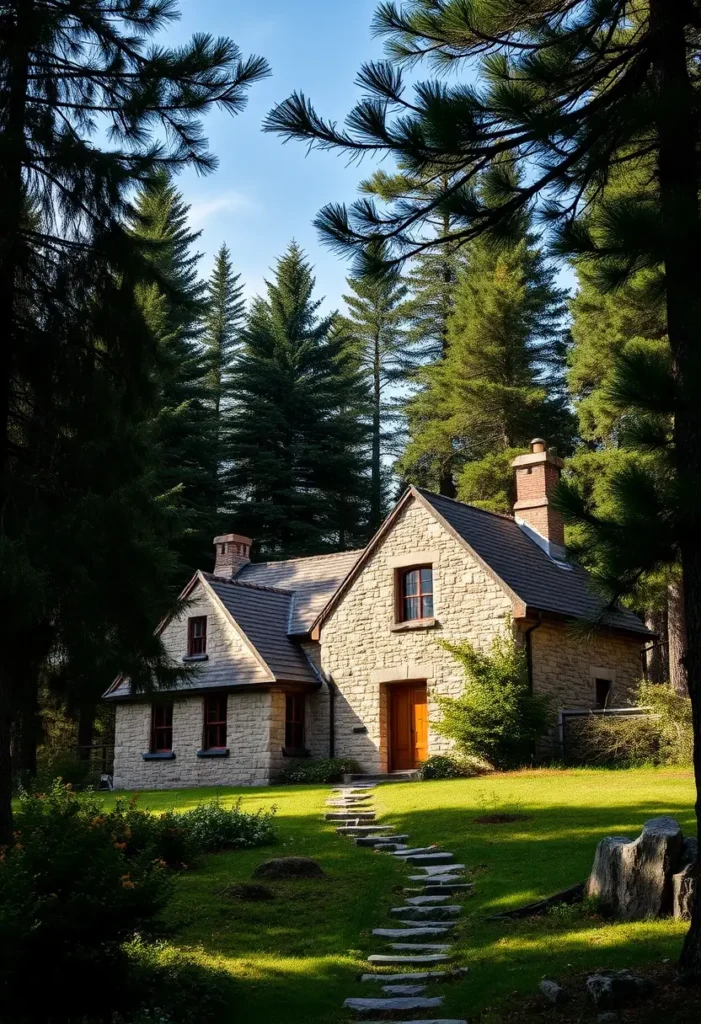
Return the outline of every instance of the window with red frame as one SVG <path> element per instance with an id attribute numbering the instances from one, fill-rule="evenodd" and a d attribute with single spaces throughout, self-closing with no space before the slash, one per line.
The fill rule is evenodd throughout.
<path id="1" fill-rule="evenodd" d="M 286 702 L 285 747 L 291 749 L 300 750 L 304 748 L 305 740 L 305 697 L 301 695 L 287 695 Z"/>
<path id="2" fill-rule="evenodd" d="M 152 705 L 151 731 L 151 752 L 156 753 L 172 752 L 172 727 L 173 707 L 172 703 Z"/>
<path id="3" fill-rule="evenodd" d="M 433 575 L 431 566 L 420 566 L 400 571 L 399 578 L 398 621 L 408 621 L 432 618 L 434 613 L 433 600 Z"/>
<path id="4" fill-rule="evenodd" d="M 204 701 L 204 739 L 203 746 L 206 750 L 227 748 L 227 695 L 208 695 Z"/>
<path id="5" fill-rule="evenodd" d="M 191 617 L 188 621 L 188 656 L 200 655 L 206 653 L 207 625 L 207 616 L 199 616 L 197 617 Z"/>

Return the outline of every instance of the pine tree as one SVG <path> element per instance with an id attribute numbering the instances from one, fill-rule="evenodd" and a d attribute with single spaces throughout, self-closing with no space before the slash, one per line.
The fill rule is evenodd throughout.
<path id="1" fill-rule="evenodd" d="M 0 845 L 12 839 L 10 747 L 11 727 L 23 683 L 13 650 L 33 648 L 47 622 L 54 621 L 64 593 L 59 577 L 46 569 L 37 535 L 29 532 L 39 498 L 50 505 L 51 492 L 37 486 L 37 471 L 51 445 L 38 450 L 38 439 L 51 441 L 55 402 L 77 403 L 92 379 L 87 369 L 107 368 L 124 410 L 136 408 L 148 395 L 155 357 L 151 334 L 129 323 L 137 282 L 154 274 L 128 229 L 131 190 L 161 167 L 195 166 L 205 173 L 215 165 L 201 130 L 201 116 L 215 104 L 235 114 L 242 106 L 248 86 L 267 73 L 267 64 L 256 57 L 244 61 L 234 43 L 201 35 L 173 49 L 150 41 L 179 14 L 172 0 L 93 0 L 82 4 L 58 5 L 41 0 L 13 0 L 4 6 L 0 42 L 0 416 L 0 618 L 2 625 L 0 672 Z M 54 497 L 69 489 L 68 481 L 48 475 L 55 485 Z M 91 313 L 87 332 L 83 311 L 89 303 L 100 303 Z M 120 448 L 110 450 L 118 468 Z M 85 578 L 90 572 L 90 560 L 82 563 Z"/>
<path id="2" fill-rule="evenodd" d="M 211 539 L 216 528 L 216 422 L 211 403 L 208 355 L 200 339 L 201 322 L 205 312 L 204 285 L 197 276 L 197 264 L 201 255 L 192 249 L 199 235 L 188 228 L 188 207 L 168 176 L 161 172 L 136 196 L 134 233 L 147 244 L 147 258 L 152 261 L 157 272 L 158 282 L 142 287 L 142 300 L 146 316 L 159 346 L 157 429 L 162 490 L 179 494 L 180 512 L 186 525 L 180 545 L 183 581 L 207 561 L 211 548 Z"/>
<path id="3" fill-rule="evenodd" d="M 243 285 L 240 281 L 240 274 L 233 275 L 230 254 L 226 245 L 222 244 L 216 256 L 207 291 L 204 322 L 203 341 L 206 349 L 208 368 L 208 386 L 214 413 L 216 466 L 218 481 L 223 469 L 222 441 L 223 421 L 227 411 L 231 405 L 231 375 L 234 361 L 239 352 L 245 312 L 245 301 L 243 297 Z M 218 482 L 217 511 L 221 509 L 222 500 L 221 489 Z"/>
<path id="4" fill-rule="evenodd" d="M 276 264 L 274 281 L 267 283 L 267 296 L 253 301 L 243 335 L 244 346 L 232 374 L 232 393 L 236 402 L 227 417 L 225 450 L 229 467 L 225 482 L 240 530 L 254 537 L 261 557 L 276 558 L 313 554 L 355 544 L 366 532 L 367 479 L 365 469 L 367 394 L 355 353 L 342 332 L 334 329 L 334 316 L 319 317 L 320 300 L 312 299 L 315 278 L 299 247 L 293 242 Z"/>
<path id="5" fill-rule="evenodd" d="M 349 278 L 347 282 L 352 294 L 343 295 L 349 313 L 340 320 L 339 330 L 346 335 L 357 357 L 372 396 L 372 419 L 370 468 L 371 472 L 369 526 L 372 533 L 377 530 L 386 512 L 387 470 L 383 461 L 396 452 L 398 425 L 396 403 L 386 393 L 405 376 L 405 366 L 403 356 L 406 285 L 394 274 L 381 279 Z"/>
<path id="6" fill-rule="evenodd" d="M 497 247 L 484 241 L 474 241 L 468 249 L 467 264 L 457 284 L 454 309 L 448 321 L 448 350 L 445 359 L 421 371 L 422 390 L 408 403 L 410 442 L 398 466 L 405 478 L 434 489 L 447 476 L 456 481 L 460 497 L 468 501 L 475 496 L 463 485 L 462 472 L 467 473 L 466 484 L 473 484 L 477 465 L 486 458 L 492 471 L 497 467 L 492 458 L 497 453 L 513 455 L 535 435 L 543 435 L 562 449 L 570 445 L 572 426 L 563 385 L 564 354 L 564 292 L 551 285 L 551 268 L 525 229 L 519 242 Z M 502 476 L 507 477 L 507 459 L 503 459 Z"/>

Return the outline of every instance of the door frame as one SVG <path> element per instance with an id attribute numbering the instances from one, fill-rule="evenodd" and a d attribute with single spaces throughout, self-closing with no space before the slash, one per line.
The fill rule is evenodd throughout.
<path id="1" fill-rule="evenodd" d="M 387 711 L 386 715 L 387 759 L 387 768 L 388 772 L 408 770 L 414 769 L 398 769 L 394 767 L 393 720 L 393 694 L 400 689 L 423 687 L 426 695 L 426 705 L 428 709 L 428 680 L 424 678 L 411 680 L 404 679 L 386 684 L 386 703 Z M 428 722 L 427 720 L 426 735 L 426 742 L 428 751 Z"/>

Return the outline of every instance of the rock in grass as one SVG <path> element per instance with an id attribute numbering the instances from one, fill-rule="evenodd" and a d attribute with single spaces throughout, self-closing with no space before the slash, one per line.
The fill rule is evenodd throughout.
<path id="1" fill-rule="evenodd" d="M 436 905 L 447 902 L 450 898 L 448 894 L 444 895 L 421 895 L 408 898 L 404 901 L 408 904 L 418 906 L 427 905 Z"/>
<path id="2" fill-rule="evenodd" d="M 243 882 L 234 884 L 225 888 L 222 893 L 223 896 L 248 902 L 271 901 L 275 898 L 274 894 L 267 886 L 260 884 Z"/>
<path id="3" fill-rule="evenodd" d="M 608 971 L 587 977 L 586 989 L 596 1008 L 603 1010 L 615 1010 L 625 1007 L 640 997 L 649 994 L 653 987 L 652 983 L 646 979 L 637 976 L 626 970 Z"/>
<path id="4" fill-rule="evenodd" d="M 556 981 L 548 979 L 543 979 L 539 985 L 540 990 L 548 1002 L 554 1005 L 559 1005 L 566 1001 L 567 997 L 567 993 Z"/>
<path id="5" fill-rule="evenodd" d="M 403 917 L 408 920 L 427 920 L 433 917 L 437 920 L 440 920 L 457 917 L 462 913 L 462 907 L 459 905 L 446 905 L 448 906 L 430 907 L 403 906 L 390 909 L 390 914 L 395 917 Z"/>
<path id="6" fill-rule="evenodd" d="M 445 935 L 447 931 L 446 927 L 437 926 L 439 927 L 393 928 L 377 928 L 372 930 L 372 934 L 377 937 L 400 939 L 405 938 L 409 938 L 434 937 L 440 935 Z"/>
<path id="7" fill-rule="evenodd" d="M 444 997 L 398 997 L 396 998 L 352 998 L 346 999 L 343 1005 L 345 1009 L 351 1009 L 359 1013 L 397 1011 L 408 1011 L 422 1009 L 436 1008 L 442 1005 Z"/>
<path id="8" fill-rule="evenodd" d="M 369 963 L 379 966 L 385 965 L 392 966 L 428 966 L 434 964 L 447 962 L 452 959 L 452 955 L 442 954 L 407 956 L 392 954 L 372 954 L 367 958 Z"/>
<path id="9" fill-rule="evenodd" d="M 397 996 L 413 996 L 420 995 L 426 990 L 426 985 L 391 984 L 382 986 L 382 991 L 388 995 Z"/>
<path id="10" fill-rule="evenodd" d="M 300 878 L 325 878 L 325 873 L 319 864 L 311 858 L 305 857 L 283 857 L 269 860 L 262 863 L 253 871 L 253 877 L 261 877 L 277 879 Z"/>

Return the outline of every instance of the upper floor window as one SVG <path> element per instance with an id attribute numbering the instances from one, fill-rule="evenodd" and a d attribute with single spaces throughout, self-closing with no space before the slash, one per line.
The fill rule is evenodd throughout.
<path id="1" fill-rule="evenodd" d="M 203 746 L 205 750 L 220 749 L 226 748 L 227 742 L 227 694 L 218 694 L 205 697 L 204 704 L 204 739 Z"/>
<path id="2" fill-rule="evenodd" d="M 150 749 L 152 753 L 163 753 L 172 751 L 172 733 L 173 703 L 168 703 L 152 705 L 151 726 L 151 740 Z"/>
<path id="3" fill-rule="evenodd" d="M 189 618 L 188 623 L 188 655 L 192 656 L 206 653 L 207 628 L 207 616 L 198 616 Z"/>
<path id="4" fill-rule="evenodd" d="M 291 694 L 286 697 L 285 748 L 293 750 L 303 750 L 305 743 L 305 697 L 301 694 Z"/>
<path id="5" fill-rule="evenodd" d="M 431 566 L 421 566 L 402 570 L 399 574 L 398 617 L 400 621 L 408 621 L 432 618 L 434 614 L 433 597 L 433 572 Z"/>

